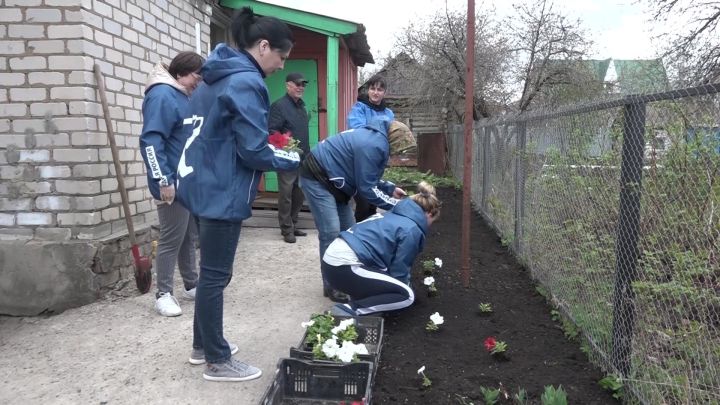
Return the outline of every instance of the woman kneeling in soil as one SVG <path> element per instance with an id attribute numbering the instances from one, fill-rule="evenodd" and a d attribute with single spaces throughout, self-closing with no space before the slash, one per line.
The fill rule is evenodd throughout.
<path id="1" fill-rule="evenodd" d="M 401 309 L 412 305 L 415 297 L 410 285 L 411 270 L 414 259 L 422 251 L 428 228 L 439 216 L 441 203 L 436 196 L 435 187 L 423 181 L 418 186 L 418 193 L 402 200 L 390 211 L 374 215 L 344 231 L 329 245 L 322 259 L 323 271 L 331 287 L 346 294 L 351 298 L 347 304 L 336 304 L 330 311 L 335 315 L 343 315 L 356 316 Z"/>

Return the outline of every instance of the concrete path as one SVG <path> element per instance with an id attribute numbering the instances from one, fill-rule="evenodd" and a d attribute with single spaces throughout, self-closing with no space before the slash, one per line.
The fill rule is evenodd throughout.
<path id="1" fill-rule="evenodd" d="M 165 319 L 154 312 L 154 292 L 139 296 L 133 284 L 99 302 L 46 318 L 22 318 L 0 317 L 0 404 L 135 404 L 257 404 L 273 378 L 278 358 L 288 356 L 289 347 L 298 343 L 303 333 L 300 323 L 312 314 L 330 308 L 332 302 L 322 297 L 317 248 L 317 232 L 312 230 L 293 245 L 284 243 L 277 229 L 244 227 L 236 257 L 233 280 L 225 291 L 225 337 L 241 347 L 236 357 L 261 368 L 264 376 L 251 382 L 229 383 L 209 382 L 202 379 L 203 366 L 192 366 L 187 361 L 191 349 L 193 308 L 192 302 L 181 301 L 183 316 Z M 180 290 L 179 275 L 176 271 L 176 293 Z"/>

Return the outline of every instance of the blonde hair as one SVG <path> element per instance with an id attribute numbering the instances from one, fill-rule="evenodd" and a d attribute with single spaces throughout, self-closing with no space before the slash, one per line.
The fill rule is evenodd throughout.
<path id="1" fill-rule="evenodd" d="M 422 208 L 424 212 L 430 213 L 432 217 L 436 217 L 439 215 L 442 204 L 436 195 L 436 191 L 434 186 L 422 180 L 417 187 L 417 193 L 409 197 Z"/>

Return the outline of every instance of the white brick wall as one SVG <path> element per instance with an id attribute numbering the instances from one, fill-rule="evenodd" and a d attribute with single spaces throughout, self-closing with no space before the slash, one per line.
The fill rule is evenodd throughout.
<path id="1" fill-rule="evenodd" d="M 3 239 L 12 239 L 13 229 L 18 239 L 28 239 L 29 234 L 43 240 L 61 240 L 76 238 L 107 237 L 110 231 L 121 231 L 124 225 L 112 160 L 105 131 L 105 124 L 92 70 L 94 64 L 100 65 L 105 78 L 111 117 L 127 186 L 136 223 L 156 219 L 145 179 L 145 170 L 138 152 L 138 136 L 142 127 L 141 106 L 146 75 L 157 61 L 168 63 L 177 52 L 195 49 L 195 22 L 201 22 L 203 44 L 209 40 L 209 19 L 202 1 L 190 0 L 0 0 L 0 159 L 0 174 L 3 180 L 0 190 L 0 231 Z"/>

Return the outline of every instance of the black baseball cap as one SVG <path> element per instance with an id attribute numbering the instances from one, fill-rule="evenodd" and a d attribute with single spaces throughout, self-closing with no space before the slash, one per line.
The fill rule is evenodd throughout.
<path id="1" fill-rule="evenodd" d="M 301 73 L 295 72 L 291 73 L 289 73 L 286 77 L 286 82 L 291 82 L 297 83 L 301 82 L 307 84 L 308 82 Z"/>

